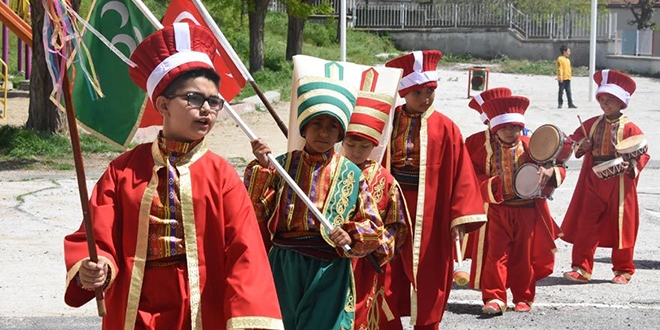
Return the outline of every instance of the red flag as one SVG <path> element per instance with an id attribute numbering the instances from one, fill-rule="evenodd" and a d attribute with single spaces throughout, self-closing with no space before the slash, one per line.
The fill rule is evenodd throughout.
<path id="1" fill-rule="evenodd" d="M 220 56 L 216 55 L 214 62 L 215 68 L 221 78 L 220 89 L 220 93 L 227 101 L 231 101 L 235 96 L 239 94 L 246 83 L 246 81 L 241 72 L 223 47 L 218 43 L 219 47 L 217 51 Z M 178 22 L 187 22 L 209 28 L 201 15 L 191 0 L 172 0 L 168 8 L 162 21 L 163 25 L 169 25 Z M 140 128 L 158 125 L 162 125 L 162 117 L 155 109 L 151 101 L 147 101 L 147 105 L 140 124 Z"/>

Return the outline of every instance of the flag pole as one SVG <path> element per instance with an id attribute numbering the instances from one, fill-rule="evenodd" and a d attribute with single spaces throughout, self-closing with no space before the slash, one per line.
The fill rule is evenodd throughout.
<path id="1" fill-rule="evenodd" d="M 70 84 L 68 76 L 68 69 L 63 69 L 63 81 L 62 85 L 65 103 L 66 114 L 73 154 L 79 193 L 83 216 L 83 222 L 89 255 L 89 259 L 94 263 L 98 263 L 98 257 L 92 222 L 92 217 L 90 211 L 83 160 L 82 155 L 74 108 L 71 95 Z M 104 299 L 103 287 L 98 287 L 94 289 L 97 306 L 98 315 L 103 318 L 106 314 Z"/>
<path id="2" fill-rule="evenodd" d="M 280 118 L 264 94 L 242 62 L 226 38 L 201 2 L 197 0 L 192 0 L 192 1 L 202 16 L 205 22 L 210 28 L 212 32 L 216 37 L 218 41 L 226 51 L 243 76 L 250 84 L 284 135 L 288 138 L 288 130 L 285 124 Z M 154 27 L 158 29 L 162 29 L 163 25 L 151 12 L 141 0 L 132 0 L 138 9 L 144 14 Z"/>
<path id="3" fill-rule="evenodd" d="M 290 187 L 319 221 L 329 232 L 335 228 L 325 217 L 308 197 L 280 164 L 272 154 L 273 153 L 268 153 L 266 156 L 279 175 L 283 178 Z M 235 121 L 248 137 L 252 141 L 258 138 L 254 133 L 227 102 L 224 106 L 230 117 Z M 366 258 L 377 273 L 382 274 L 383 272 L 378 262 L 373 255 L 369 254 Z M 346 253 L 352 251 L 349 245 L 341 246 Z"/>
<path id="4" fill-rule="evenodd" d="M 229 56 L 235 64 L 243 76 L 250 84 L 282 132 L 288 138 L 288 129 L 287 127 L 277 114 L 272 106 L 250 73 L 244 65 L 216 23 L 212 18 L 200 0 L 193 0 L 192 1 L 202 16 L 204 20 L 216 37 Z"/>

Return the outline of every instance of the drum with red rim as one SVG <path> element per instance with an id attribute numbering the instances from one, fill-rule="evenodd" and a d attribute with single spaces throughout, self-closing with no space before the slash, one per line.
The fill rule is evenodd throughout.
<path id="1" fill-rule="evenodd" d="M 563 164 L 571 158 L 573 150 L 573 141 L 557 127 L 551 124 L 547 124 L 541 126 L 535 130 L 530 139 L 529 152 L 531 158 L 538 163 L 543 163 L 552 162 L 556 164 Z"/>
<path id="2" fill-rule="evenodd" d="M 517 169 L 514 175 L 514 190 L 517 196 L 523 199 L 544 198 L 551 198 L 555 188 L 546 184 L 546 187 L 541 187 L 539 181 L 540 181 L 539 166 L 532 163 L 526 163 Z"/>

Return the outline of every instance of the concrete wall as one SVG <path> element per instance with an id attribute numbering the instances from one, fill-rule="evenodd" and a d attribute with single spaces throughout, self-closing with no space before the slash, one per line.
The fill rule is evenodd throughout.
<path id="1" fill-rule="evenodd" d="M 617 34 L 619 38 L 621 38 L 623 30 L 635 30 L 637 25 L 631 25 L 627 23 L 634 18 L 630 10 L 626 8 L 609 8 L 610 12 L 617 14 Z M 652 55 L 656 56 L 660 55 L 660 35 L 657 31 L 653 31 L 653 36 Z M 660 28 L 660 15 L 657 14 L 660 8 L 656 8 L 653 16 L 651 21 L 656 23 Z"/>
<path id="2" fill-rule="evenodd" d="M 598 66 L 606 67 L 619 70 L 646 75 L 660 76 L 660 58 L 656 57 L 640 56 L 612 55 L 608 55 L 601 61 L 597 61 Z"/>
<path id="3" fill-rule="evenodd" d="M 546 60 L 555 60 L 559 54 L 559 47 L 564 44 L 571 48 L 571 61 L 573 66 L 588 66 L 589 58 L 589 41 L 527 40 L 517 37 L 515 32 L 511 32 L 507 29 L 469 29 L 452 29 L 387 31 L 397 48 L 407 50 L 438 49 L 446 53 L 459 54 L 469 54 L 476 57 L 490 59 L 505 56 L 514 59 L 526 59 L 531 61 Z M 616 41 L 599 41 L 597 45 L 597 64 L 605 61 L 608 54 L 615 54 Z"/>

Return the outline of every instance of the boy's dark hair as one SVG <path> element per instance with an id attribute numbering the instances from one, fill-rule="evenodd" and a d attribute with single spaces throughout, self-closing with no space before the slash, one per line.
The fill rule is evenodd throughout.
<path id="1" fill-rule="evenodd" d="M 178 76 L 175 80 L 172 81 L 163 92 L 162 95 L 172 95 L 185 84 L 188 80 L 196 78 L 201 77 L 207 78 L 215 84 L 218 89 L 220 82 L 220 77 L 214 70 L 206 68 L 196 68 L 187 71 Z"/>
<path id="2" fill-rule="evenodd" d="M 569 48 L 566 45 L 562 45 L 559 50 L 560 50 L 560 54 L 564 54 Z"/>

